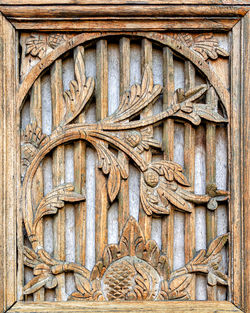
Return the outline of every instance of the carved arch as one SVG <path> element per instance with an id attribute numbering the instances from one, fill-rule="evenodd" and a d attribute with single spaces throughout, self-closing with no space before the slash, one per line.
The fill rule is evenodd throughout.
<path id="1" fill-rule="evenodd" d="M 228 90 L 223 85 L 218 77 L 212 70 L 204 59 L 188 47 L 176 39 L 164 34 L 153 32 L 144 33 L 136 32 L 126 33 L 121 32 L 117 33 L 104 33 L 80 34 L 66 41 L 58 47 L 36 64 L 25 78 L 19 88 L 18 95 L 19 102 L 17 105 L 18 109 L 21 110 L 26 96 L 28 92 L 39 75 L 44 71 L 58 58 L 70 50 L 82 44 L 85 45 L 94 40 L 123 35 L 132 37 L 145 38 L 149 39 L 157 43 L 168 47 L 188 60 L 190 60 L 206 77 L 210 83 L 215 89 L 223 105 L 227 116 L 229 117 L 230 112 L 229 108 L 230 102 L 230 96 Z"/>

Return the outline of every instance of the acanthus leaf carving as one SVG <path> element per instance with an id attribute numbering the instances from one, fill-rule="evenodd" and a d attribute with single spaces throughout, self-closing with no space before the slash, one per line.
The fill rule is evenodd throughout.
<path id="1" fill-rule="evenodd" d="M 118 109 L 110 116 L 103 120 L 104 123 L 116 123 L 120 122 L 125 121 L 134 117 L 142 110 L 147 106 L 152 103 L 156 101 L 162 90 L 162 87 L 159 85 L 153 85 L 152 70 L 146 65 L 144 72 L 141 85 L 136 84 L 132 86 L 130 92 L 125 92 L 119 105 Z"/>
<path id="2" fill-rule="evenodd" d="M 195 35 L 190 34 L 186 33 L 180 33 L 175 35 L 174 34 L 174 38 L 190 48 L 196 52 L 200 55 L 206 60 L 210 58 L 210 59 L 214 60 L 218 58 L 220 56 L 224 57 L 228 57 L 229 53 L 225 50 L 219 46 L 218 40 L 214 37 L 212 33 Z"/>
<path id="3" fill-rule="evenodd" d="M 69 123 L 77 117 L 81 112 L 92 96 L 94 89 L 94 79 L 91 77 L 87 79 L 85 75 L 85 71 L 84 60 L 83 52 L 79 49 L 76 57 L 75 66 L 75 74 L 76 80 L 72 80 L 70 83 L 70 89 L 64 92 L 63 96 L 66 109 L 66 113 L 62 122 L 61 121 L 61 125 L 65 125 Z"/>
<path id="4" fill-rule="evenodd" d="M 43 217 L 46 215 L 56 214 L 58 210 L 64 207 L 64 202 L 77 202 L 85 200 L 85 195 L 84 195 L 74 192 L 74 186 L 71 184 L 65 184 L 59 186 L 55 188 L 44 197 L 43 198 L 39 204 L 36 210 L 36 213 L 34 217 L 33 226 L 33 233 L 36 233 L 36 228 L 37 224 L 41 219 Z"/>
<path id="5" fill-rule="evenodd" d="M 98 142 L 96 142 L 92 139 L 91 141 L 97 152 L 98 160 L 98 167 L 101 168 L 104 174 L 108 175 L 108 180 L 107 184 L 108 190 L 108 194 L 111 202 L 113 202 L 117 195 L 120 189 L 121 179 L 126 179 L 128 178 L 128 174 L 127 172 L 122 165 L 115 155 L 102 143 Z"/>

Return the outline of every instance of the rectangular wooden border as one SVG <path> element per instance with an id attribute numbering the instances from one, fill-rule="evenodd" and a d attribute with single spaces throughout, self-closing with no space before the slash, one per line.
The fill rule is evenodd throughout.
<path id="1" fill-rule="evenodd" d="M 71 0 L 63 0 L 64 6 L 57 5 L 55 11 L 53 5 L 57 2 L 52 0 L 37 0 L 23 1 L 11 0 L 2 0 L 0 6 L 0 74 L 0 165 L 0 224 L 2 230 L 0 234 L 0 307 L 2 313 L 14 306 L 9 312 L 32 312 L 32 307 L 37 312 L 48 312 L 48 307 L 55 312 L 88 312 L 106 312 L 114 312 L 137 311 L 141 305 L 144 312 L 155 312 L 158 307 L 160 312 L 189 312 L 238 312 L 237 307 L 246 312 L 250 312 L 249 296 L 250 292 L 249 266 L 250 236 L 249 195 L 249 131 L 250 127 L 249 104 L 249 49 L 249 7 L 245 2 L 227 1 L 227 4 L 216 2 L 217 5 L 211 5 L 211 0 L 201 0 L 199 5 L 194 5 L 194 0 L 182 1 L 183 5 L 177 5 L 175 0 L 170 1 L 156 0 L 153 5 L 151 0 L 146 3 L 137 0 L 137 4 L 124 5 L 122 1 L 111 0 L 112 5 L 102 5 L 107 0 L 100 0 L 91 6 L 89 0 L 78 0 L 75 6 Z M 180 25 L 174 29 L 190 30 L 195 28 L 210 31 L 232 30 L 231 78 L 231 97 L 230 162 L 231 179 L 230 183 L 231 195 L 230 223 L 231 239 L 231 253 L 232 302 L 196 302 L 198 301 L 167 303 L 150 303 L 124 304 L 119 310 L 115 305 L 107 304 L 95 304 L 96 309 L 93 311 L 93 304 L 77 303 L 54 303 L 53 307 L 49 304 L 40 304 L 35 307 L 30 304 L 16 303 L 18 292 L 16 287 L 17 275 L 17 238 L 21 239 L 21 234 L 17 234 L 17 224 L 20 214 L 18 210 L 19 189 L 17 180 L 18 166 L 20 157 L 18 153 L 19 129 L 19 117 L 15 106 L 17 63 L 15 58 L 16 52 L 16 29 L 31 30 L 38 27 L 42 30 L 52 30 L 56 29 L 62 31 L 73 30 L 69 25 L 80 16 L 76 29 L 81 31 L 90 29 L 90 26 L 85 27 L 86 19 L 95 23 L 103 21 L 110 30 L 134 30 L 126 27 L 127 21 L 126 16 L 138 22 L 132 27 L 137 28 L 151 21 L 150 30 L 162 30 L 171 29 L 174 24 Z M 117 24 L 116 29 L 110 29 L 113 21 Z M 39 5 L 39 12 L 34 19 L 35 12 Z M 67 11 L 67 23 L 63 17 Z M 99 16 L 100 8 L 105 8 Z M 181 22 L 183 16 L 186 16 L 185 21 Z M 157 23 L 157 27 L 152 26 Z"/>

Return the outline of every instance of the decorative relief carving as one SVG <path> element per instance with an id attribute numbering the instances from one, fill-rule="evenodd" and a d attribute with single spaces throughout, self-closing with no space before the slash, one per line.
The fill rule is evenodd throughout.
<path id="1" fill-rule="evenodd" d="M 227 285 L 228 281 L 227 276 L 218 269 L 221 261 L 221 256 L 219 253 L 226 242 L 228 238 L 227 234 L 217 237 L 210 245 L 207 251 L 202 249 L 196 257 L 183 267 L 173 272 L 170 271 L 167 257 L 161 253 L 159 248 L 154 240 L 150 240 L 146 241 L 139 225 L 133 217 L 130 217 L 125 226 L 120 240 L 118 245 L 109 245 L 105 248 L 102 259 L 96 264 L 91 272 L 86 269 L 75 264 L 59 262 L 50 258 L 45 252 L 40 256 L 26 246 L 24 252 L 25 257 L 24 260 L 26 265 L 32 267 L 35 277 L 25 286 L 24 291 L 25 294 L 33 293 L 43 287 L 50 289 L 56 287 L 57 283 L 56 275 L 64 272 L 73 271 L 75 274 L 75 280 L 77 291 L 72 293 L 69 299 L 72 300 L 113 301 L 156 300 L 170 300 L 174 299 L 185 300 L 190 299 L 190 284 L 196 273 L 204 273 L 208 275 L 208 286 L 214 286 L 218 284 Z"/>
<path id="2" fill-rule="evenodd" d="M 195 209 L 194 203 L 206 203 L 209 210 L 217 209 L 217 201 L 225 201 L 228 196 L 227 191 L 220 191 L 213 185 L 207 186 L 207 194 L 203 195 L 194 194 L 181 166 L 176 163 L 167 160 L 147 162 L 140 154 L 145 150 L 162 147 L 153 137 L 153 125 L 169 118 L 181 118 L 197 125 L 204 119 L 217 123 L 227 122 L 227 118 L 214 110 L 209 104 L 199 103 L 199 99 L 212 87 L 208 85 L 201 85 L 184 92 L 181 88 L 175 91 L 171 105 L 163 112 L 139 119 L 134 119 L 149 105 L 155 102 L 162 92 L 162 86 L 153 84 L 152 70 L 146 65 L 141 85 L 136 84 L 132 86 L 130 91 L 125 93 L 117 110 L 111 115 L 94 124 L 74 123 L 75 118 L 83 111 L 94 91 L 94 79 L 85 77 L 83 54 L 79 48 L 75 61 L 75 80 L 70 82 L 70 90 L 64 93 L 64 100 L 67 111 L 59 126 L 47 137 L 41 134 L 41 130 L 34 124 L 27 127 L 23 136 L 23 160 L 28 160 L 23 185 L 22 205 L 25 226 L 32 248 L 24 247 L 24 263 L 33 269 L 34 277 L 24 288 L 24 294 L 31 294 L 43 287 L 51 289 L 56 287 L 58 274 L 70 271 L 74 273 L 77 291 L 71 295 L 71 299 L 94 300 L 155 300 L 190 299 L 190 284 L 197 272 L 208 276 L 208 285 L 227 284 L 227 277 L 219 269 L 221 258 L 220 252 L 228 238 L 227 234 L 214 239 L 207 250 L 202 250 L 183 267 L 174 272 L 170 272 L 168 259 L 161 252 L 154 240 L 146 241 L 143 232 L 134 218 L 128 218 L 118 245 L 106 245 L 102 258 L 96 264 L 91 272 L 81 264 L 69 263 L 53 258 L 45 249 L 39 239 L 37 224 L 40 219 L 49 214 L 55 214 L 63 207 L 65 202 L 85 201 L 85 195 L 74 192 L 74 186 L 69 184 L 56 187 L 42 199 L 37 208 L 32 205 L 32 188 L 33 180 L 40 163 L 46 155 L 59 145 L 77 140 L 85 140 L 94 147 L 98 156 L 98 166 L 107 177 L 107 188 L 110 202 L 116 200 L 122 181 L 128 179 L 128 173 L 116 155 L 108 148 L 110 144 L 116 151 L 121 151 L 136 164 L 141 173 L 140 197 L 142 206 L 147 215 L 156 215 L 169 214 L 171 208 L 193 214 Z"/>
<path id="3" fill-rule="evenodd" d="M 67 40 L 67 39 L 66 35 L 57 33 L 59 34 L 40 35 L 38 34 L 33 34 L 29 37 L 27 38 L 26 43 L 26 49 L 25 54 L 28 55 L 30 54 L 31 56 L 40 58 L 41 59 L 47 55 L 51 50 L 52 49 L 54 49 Z"/>
<path id="4" fill-rule="evenodd" d="M 179 33 L 174 35 L 174 38 L 190 48 L 191 49 L 199 54 L 206 60 L 210 58 L 210 59 L 214 60 L 221 56 L 222 57 L 228 57 L 229 53 L 225 50 L 223 48 L 219 47 L 219 43 L 217 39 L 214 37 L 212 33 L 195 35 L 186 33 Z"/>
<path id="5" fill-rule="evenodd" d="M 73 34 L 51 33 L 50 34 L 44 33 L 34 33 L 30 34 L 26 33 L 21 33 L 20 43 L 22 47 L 21 66 L 21 81 L 26 76 L 35 65 L 47 55 L 59 46 L 74 36 Z"/>

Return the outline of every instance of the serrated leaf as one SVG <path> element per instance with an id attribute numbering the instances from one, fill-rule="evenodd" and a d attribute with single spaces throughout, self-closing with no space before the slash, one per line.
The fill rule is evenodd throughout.
<path id="1" fill-rule="evenodd" d="M 111 115 L 105 119 L 105 123 L 114 123 L 124 121 L 137 115 L 147 106 L 152 103 L 156 101 L 161 92 L 162 88 L 160 85 L 153 86 L 153 82 L 152 71 L 149 66 L 146 66 L 144 72 L 141 85 L 135 84 L 131 87 L 130 92 L 126 92 L 121 101 L 117 110 Z"/>
<path id="2" fill-rule="evenodd" d="M 196 104 L 194 105 L 195 111 L 195 113 L 199 115 L 200 117 L 210 121 L 217 122 L 227 122 L 227 119 L 222 116 L 218 113 L 214 111 L 211 110 L 208 105 L 202 104 Z"/>
<path id="3" fill-rule="evenodd" d="M 157 270 L 159 273 L 163 278 L 165 280 L 169 279 L 170 273 L 170 268 L 168 259 L 166 255 L 161 255 L 159 259 L 158 265 L 157 266 Z"/>
<path id="4" fill-rule="evenodd" d="M 89 101 L 93 94 L 94 88 L 94 80 L 92 77 L 87 79 L 85 75 L 84 55 L 84 51 L 82 47 L 80 47 L 77 53 L 75 63 L 75 74 L 76 80 L 71 80 L 69 87 L 71 89 L 64 92 L 63 97 L 66 109 L 67 110 L 64 118 L 61 122 L 61 125 L 67 125 L 77 117 L 81 112 L 85 106 Z"/>
<path id="5" fill-rule="evenodd" d="M 24 246 L 23 249 L 24 259 L 24 263 L 25 265 L 33 268 L 37 266 L 39 263 L 39 258 L 37 254 L 32 250 L 26 246 Z"/>
<path id="6" fill-rule="evenodd" d="M 72 191 L 74 190 L 74 186 L 71 184 L 64 184 L 66 185 L 61 185 L 55 188 L 50 192 L 41 200 L 36 212 L 33 225 L 34 233 L 38 222 L 43 216 L 52 214 L 56 214 L 58 210 L 64 206 L 64 202 L 76 202 L 85 200 L 85 196 Z"/>
<path id="7" fill-rule="evenodd" d="M 148 240 L 145 246 L 146 253 L 145 251 L 143 259 L 149 263 L 152 264 L 153 267 L 156 267 L 159 261 L 160 254 L 160 250 L 157 244 L 154 240 Z"/>

